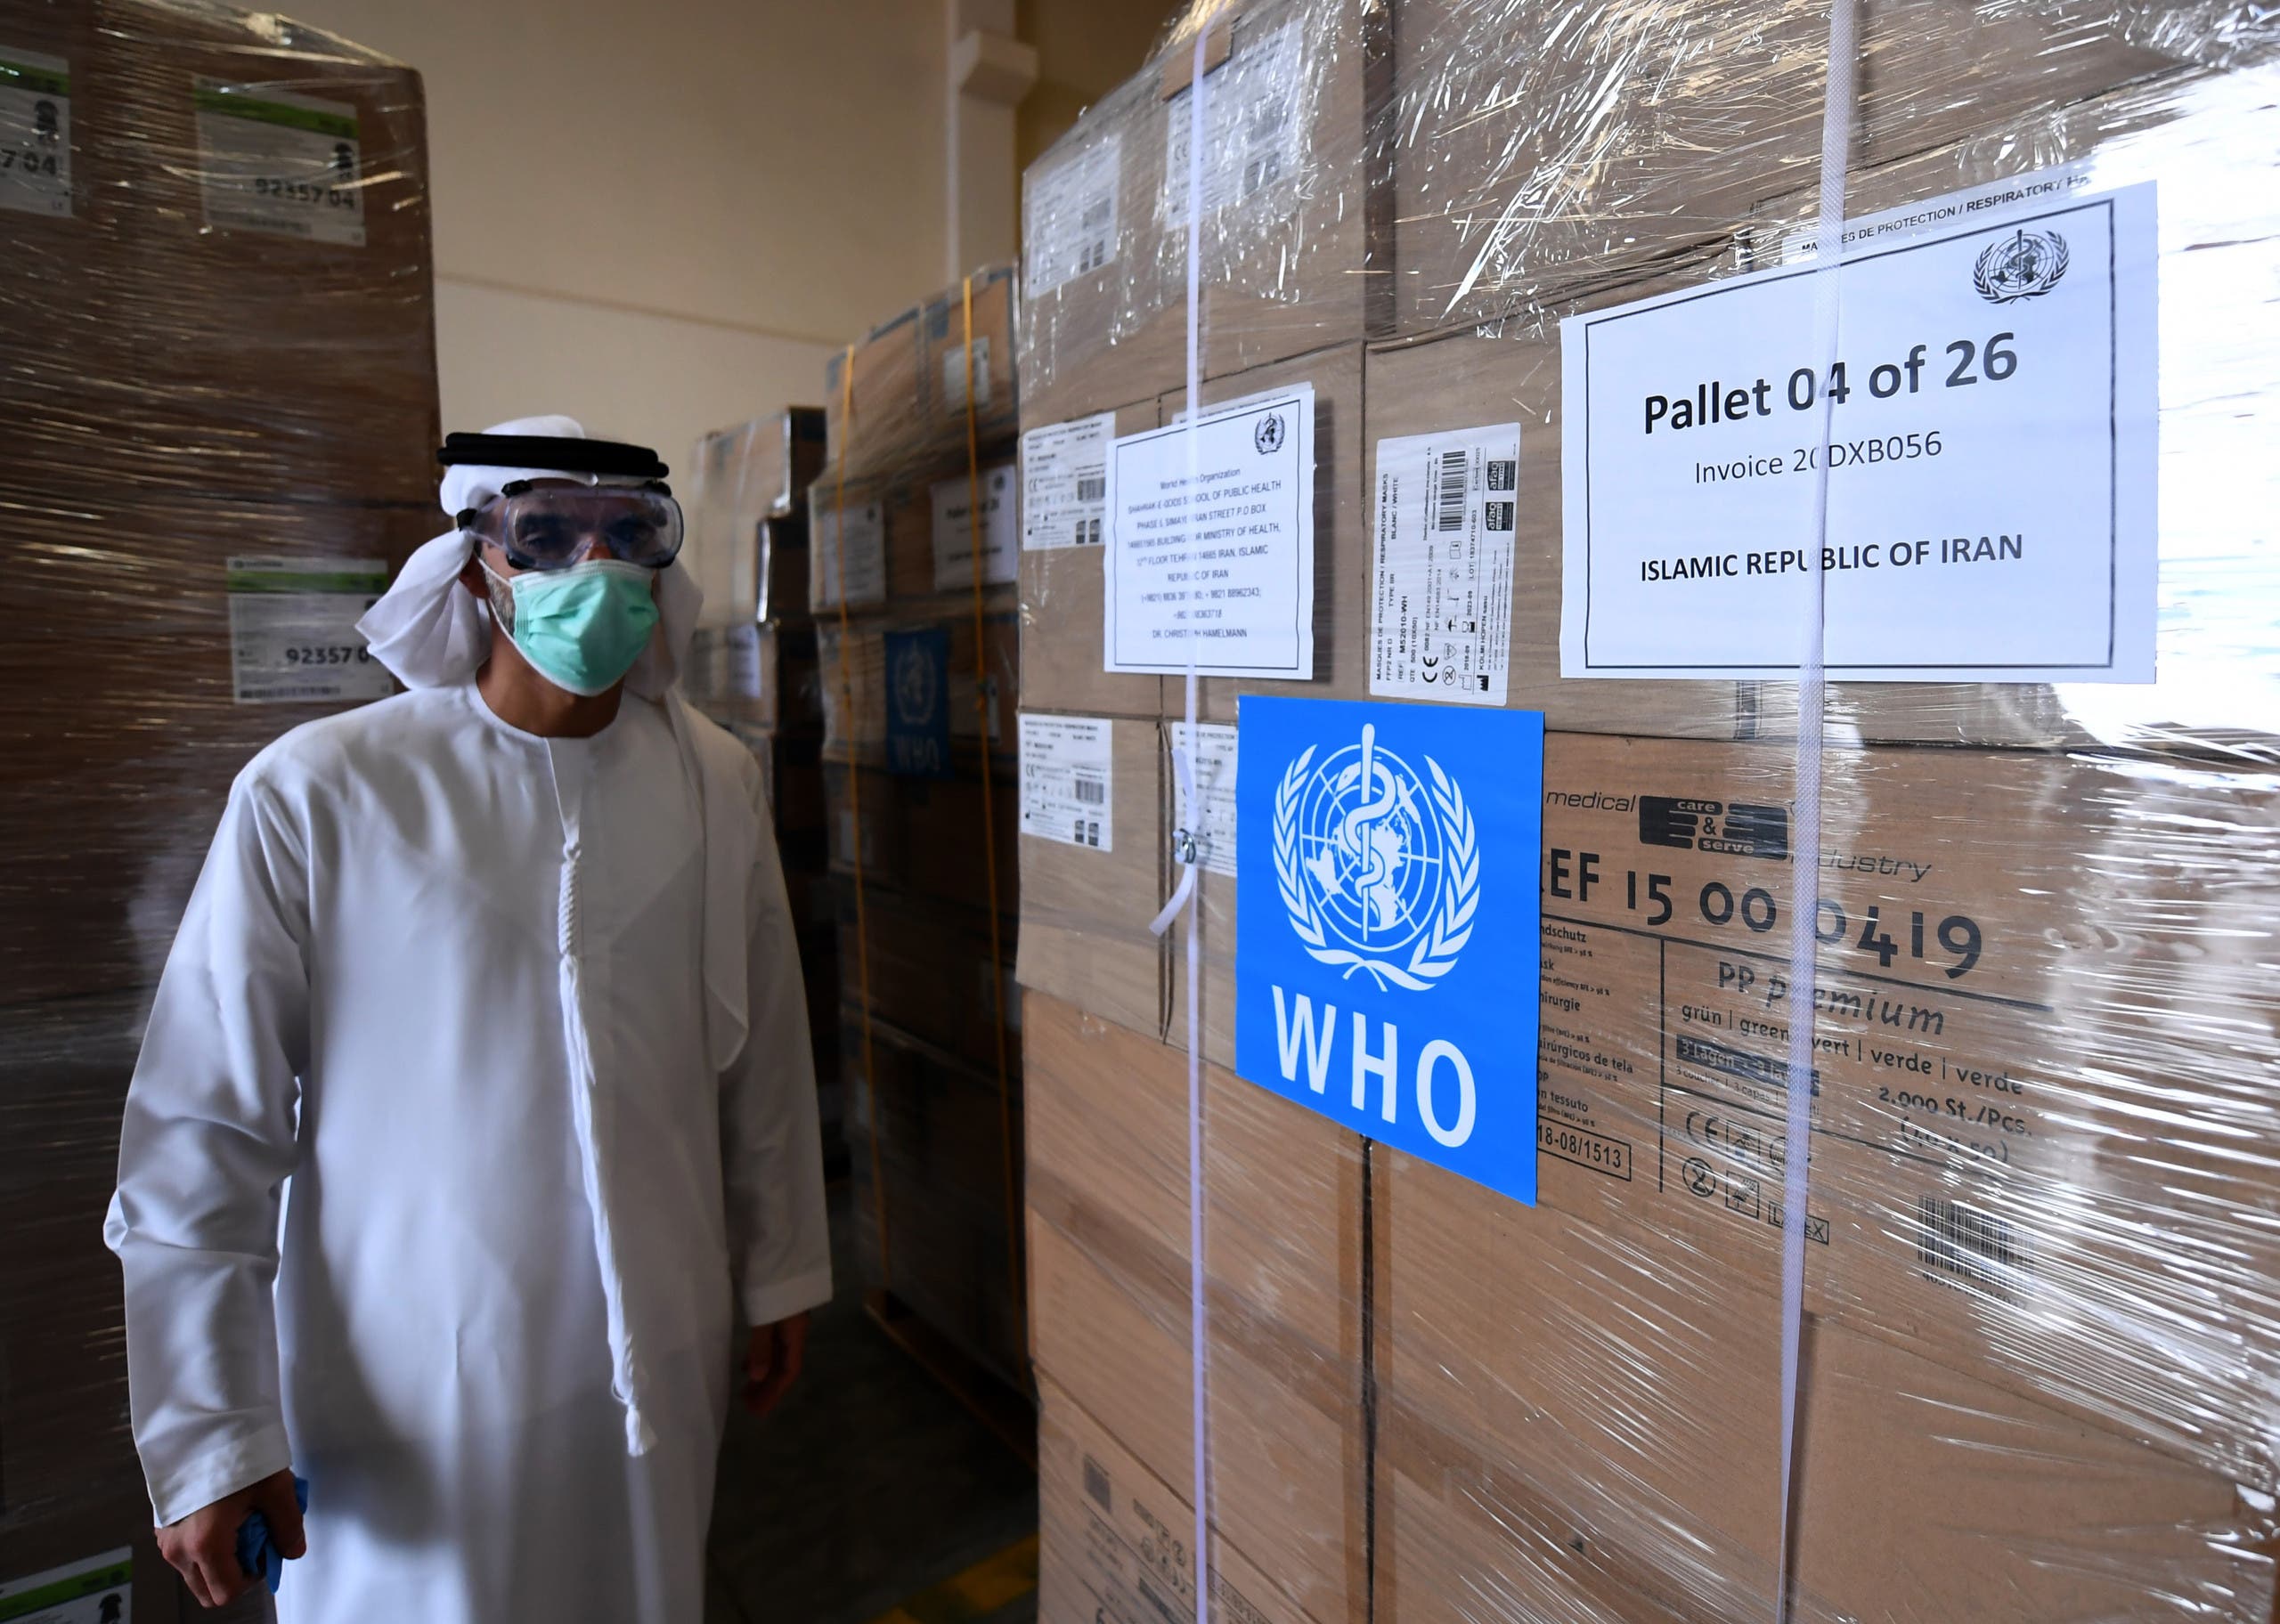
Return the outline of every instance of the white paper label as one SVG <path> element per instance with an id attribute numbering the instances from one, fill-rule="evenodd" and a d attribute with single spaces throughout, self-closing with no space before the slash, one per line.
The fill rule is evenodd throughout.
<path id="1" fill-rule="evenodd" d="M 289 92 L 270 84 L 238 84 L 200 77 L 194 86 L 200 172 L 207 223 L 216 228 L 265 232 L 359 248 L 364 244 L 363 184 L 357 110 L 354 106 Z"/>
<path id="2" fill-rule="evenodd" d="M 356 702 L 391 693 L 394 681 L 386 667 L 373 658 L 355 623 L 387 589 L 387 565 L 378 559 L 240 557 L 227 561 L 225 580 L 230 617 L 234 698 L 237 703 Z"/>
<path id="3" fill-rule="evenodd" d="M 1205 127 L 1204 155 L 1200 167 L 1201 214 L 1208 215 L 1242 202 L 1300 171 L 1305 155 L 1304 99 L 1311 87 L 1304 82 L 1302 28 L 1295 19 L 1252 42 L 1238 35 L 1234 54 L 1206 76 L 1202 118 Z M 1193 87 L 1184 87 L 1164 104 L 1166 172 L 1160 200 L 1161 217 L 1168 226 L 1177 227 L 1187 216 L 1190 200 L 1189 142 Z"/>
<path id="4" fill-rule="evenodd" d="M 1031 429 L 1022 436 L 1022 543 L 1025 551 L 1101 544 L 1104 532 L 1107 451 L 1114 436 L 1115 413 L 1105 412 L 1094 417 Z"/>
<path id="5" fill-rule="evenodd" d="M 962 413 L 966 406 L 968 369 L 965 345 L 959 343 L 944 353 L 941 363 L 943 396 L 947 413 Z M 988 410 L 991 400 L 989 369 L 989 337 L 982 333 L 973 339 L 973 358 L 972 366 L 977 410 Z"/>
<path id="6" fill-rule="evenodd" d="M 1192 426 L 1185 422 L 1119 439 L 1111 449 L 1106 494 L 1111 530 L 1104 571 L 1104 670 L 1121 672 L 1185 672 L 1192 648 L 1199 675 L 1304 679 L 1313 677 L 1314 554 L 1314 387 L 1307 384 L 1205 412 Z"/>
<path id="7" fill-rule="evenodd" d="M 0 44 L 0 207 L 59 217 L 72 214 L 69 64 L 63 59 Z"/>
<path id="8" fill-rule="evenodd" d="M 1064 161 L 1043 172 L 1033 171 L 1028 183 L 1025 254 L 1026 294 L 1032 300 L 1054 290 L 1068 280 L 1100 270 L 1116 257 L 1121 155 L 1120 135 L 1113 130 L 1105 130 Z"/>
<path id="9" fill-rule="evenodd" d="M 726 694 L 736 698 L 756 700 L 761 697 L 762 672 L 762 637 L 759 625 L 747 623 L 728 628 L 723 639 L 723 687 Z"/>
<path id="10" fill-rule="evenodd" d="M 1818 272 L 1809 266 L 1769 271 L 1563 321 L 1565 557 L 1561 672 L 1567 678 L 1781 678 L 1797 670 L 1813 612 L 1822 395 L 1829 410 L 1826 543 L 1819 548 L 1828 672 L 1844 681 L 2150 681 L 2154 676 L 2155 369 L 2154 192 L 2148 184 L 2024 208 L 1857 252 L 1841 266 L 1838 367 L 1820 378 L 1813 351 Z"/>
<path id="11" fill-rule="evenodd" d="M 1021 831 L 1023 834 L 1104 851 L 1112 850 L 1112 725 L 1105 719 L 1069 718 L 1022 712 L 1019 718 L 1022 784 Z"/>
<path id="12" fill-rule="evenodd" d="M 1199 723 L 1190 762 L 1197 798 L 1192 802 L 1181 784 L 1175 762 L 1172 779 L 1175 789 L 1177 826 L 1197 840 L 1199 865 L 1208 872 L 1232 878 L 1237 873 L 1236 807 L 1237 727 Z M 1187 746 L 1190 735 L 1186 723 L 1170 724 L 1171 742 L 1175 750 Z"/>
<path id="13" fill-rule="evenodd" d="M 973 483 L 964 475 L 936 483 L 931 487 L 933 584 L 938 592 L 972 587 L 973 562 L 970 506 Z M 1011 582 L 1018 572 L 1013 464 L 981 469 L 980 482 L 984 517 L 983 579 L 986 583 Z"/>
<path id="14" fill-rule="evenodd" d="M 1520 429 L 1515 423 L 1386 440 L 1378 442 L 1370 693 L 1373 695 L 1502 706 L 1507 698 Z"/>
<path id="15" fill-rule="evenodd" d="M 1915 204 L 1901 206 L 1846 221 L 1843 231 L 1844 248 L 1849 254 L 1861 247 L 1881 247 L 1959 223 L 1976 223 L 1997 212 L 2024 204 L 2042 204 L 2072 197 L 2090 188 L 2093 166 L 2083 160 L 2000 181 L 1988 183 Z M 1784 240 L 1780 258 L 1784 264 L 1811 257 L 1818 251 L 1818 231 L 1809 227 L 1790 231 Z"/>
<path id="16" fill-rule="evenodd" d="M 0 1582 L 0 1619 L 13 1624 L 132 1624 L 132 1548 L 119 1547 L 98 1555 Z"/>
<path id="17" fill-rule="evenodd" d="M 841 545 L 840 511 L 835 506 L 811 502 L 810 607 L 817 610 L 838 607 L 841 600 L 840 574 L 843 552 L 848 607 L 874 605 L 884 602 L 886 579 L 884 507 L 878 499 L 844 508 L 844 546 Z"/>

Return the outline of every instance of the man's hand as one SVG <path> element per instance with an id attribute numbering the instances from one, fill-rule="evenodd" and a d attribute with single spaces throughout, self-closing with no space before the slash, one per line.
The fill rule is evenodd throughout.
<path id="1" fill-rule="evenodd" d="M 266 1517 L 274 1544 L 287 1558 L 299 1558 L 306 1550 L 302 1514 L 296 1498 L 292 1472 L 289 1468 L 207 1506 L 175 1522 L 155 1531 L 160 1554 L 180 1572 L 200 1605 L 210 1609 L 226 1604 L 254 1584 L 256 1577 L 244 1572 L 237 1558 L 237 1534 L 248 1514 L 259 1509 Z"/>
<path id="2" fill-rule="evenodd" d="M 810 1325 L 810 1314 L 802 1312 L 768 1326 L 754 1327 L 751 1332 L 745 1363 L 745 1407 L 755 1417 L 764 1417 L 775 1408 L 801 1372 Z"/>

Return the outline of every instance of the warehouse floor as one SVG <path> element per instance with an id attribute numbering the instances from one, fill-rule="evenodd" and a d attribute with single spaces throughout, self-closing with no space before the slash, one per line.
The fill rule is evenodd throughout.
<path id="1" fill-rule="evenodd" d="M 831 1212 L 838 1297 L 818 1313 L 801 1382 L 764 1423 L 733 1410 L 720 1465 L 710 1555 L 707 1624 L 865 1624 L 900 1610 L 899 1624 L 1025 1624 L 1035 1616 L 1034 1586 L 992 1611 L 978 1611 L 976 1597 L 1002 1596 L 1021 1587 L 1019 1545 L 1037 1531 L 1034 1474 L 866 1318 L 843 1183 L 833 1186 Z"/>

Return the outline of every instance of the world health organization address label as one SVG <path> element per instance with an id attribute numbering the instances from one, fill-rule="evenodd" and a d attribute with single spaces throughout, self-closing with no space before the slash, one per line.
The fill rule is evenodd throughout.
<path id="1" fill-rule="evenodd" d="M 1842 264 L 1836 361 L 1825 369 L 1815 350 L 1816 271 L 1792 264 L 1563 321 L 1564 678 L 1780 678 L 1796 670 L 1812 613 L 1816 552 L 1825 594 L 1825 666 L 1846 681 L 2143 682 L 2154 678 L 2156 388 L 2154 187 L 2146 184 L 1979 215 L 1965 225 L 1852 251 Z M 1825 461 L 1829 495 L 1825 535 L 1816 526 L 1816 491 Z"/>

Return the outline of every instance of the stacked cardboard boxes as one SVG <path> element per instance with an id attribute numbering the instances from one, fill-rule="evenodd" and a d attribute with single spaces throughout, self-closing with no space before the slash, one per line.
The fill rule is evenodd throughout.
<path id="1" fill-rule="evenodd" d="M 836 904 L 830 876 L 823 792 L 823 700 L 816 661 L 816 624 L 808 606 L 808 495 L 825 456 L 822 409 L 793 407 L 703 437 L 693 449 L 684 563 L 705 591 L 705 604 L 682 686 L 690 701 L 746 743 L 761 763 L 799 938 L 828 1167 L 845 1167 L 844 1105 L 838 1057 Z"/>
<path id="2" fill-rule="evenodd" d="M 1180 806 L 1169 759 L 1187 703 L 1182 678 L 1103 674 L 1101 552 L 1067 546 L 1022 555 L 1024 773 L 1064 769 L 1079 725 L 1097 720 L 1114 840 L 1081 844 L 1023 821 L 1035 1345 L 1046 1400 L 1045 1617 L 1130 1619 L 1193 1605 L 1193 1573 L 1126 1561 L 1136 1520 L 1191 1544 L 1185 967 L 1146 929 L 1172 881 L 1171 831 L 1211 830 L 1201 885 L 1208 1409 L 1216 1604 L 1223 1616 L 1355 1617 L 1326 1572 L 1366 1571 L 1379 1617 L 1611 1620 L 1763 1617 L 1787 1589 L 1796 1618 L 2269 1618 L 2273 1411 L 2280 1308 L 2268 1285 L 2276 1148 L 2265 1087 L 2280 1041 L 2268 917 L 2280 896 L 2272 654 L 2256 623 L 2272 581 L 2243 522 L 2275 494 L 2228 412 L 2268 427 L 2280 359 L 2245 290 L 2269 280 L 2270 74 L 2239 47 L 2255 22 L 2123 29 L 2091 8 L 1864 5 L 1851 212 L 1878 210 L 2080 160 L 2101 187 L 2151 179 L 2162 186 L 2162 680 L 2141 688 L 1835 684 L 1820 781 L 1821 950 L 1796 1482 L 1782 1502 L 1781 1135 L 1787 1097 L 1786 906 L 1794 858 L 1796 688 L 1787 683 L 1561 681 L 1561 356 L 1557 320 L 1765 264 L 1813 216 L 1827 15 L 1691 4 L 1592 20 L 1535 5 L 1407 3 L 1372 35 L 1342 5 L 1305 6 L 1297 107 L 1357 72 L 1364 92 L 1291 184 L 1206 215 L 1204 285 L 1204 405 L 1310 382 L 1317 410 L 1314 680 L 1200 683 L 1200 719 L 1226 727 L 1244 694 L 1368 698 L 1383 441 L 1478 426 L 1520 425 L 1508 703 L 1547 715 L 1537 1206 L 1527 1209 L 1233 1079 L 1234 857 L 1214 808 Z M 1166 92 L 1202 27 L 1226 31 L 1229 100 L 1260 105 L 1234 69 L 1291 12 L 1214 6 L 1031 171 L 1022 386 L 1030 443 L 1060 459 L 1072 418 L 1112 410 L 1118 435 L 1174 420 L 1185 333 L 1181 215 L 1125 206 L 1165 192 Z M 1345 285 L 1385 287 L 1342 339 L 1287 342 L 1238 313 L 1260 270 L 1327 217 L 1355 222 Z M 1670 808 L 1765 815 L 1765 839 L 1695 844 L 1667 827 Z M 1359 1437 L 1302 1424 L 1313 1400 L 1343 1391 Z M 1296 1191 L 1234 1172 L 1263 1133 Z M 1229 775 L 1234 741 L 1205 735 L 1198 770 Z M 1307 1458 L 1259 1470 L 1268 1432 Z M 1358 1278 L 1323 1252 L 1361 1235 Z"/>
<path id="3" fill-rule="evenodd" d="M 842 1064 L 849 1092 L 856 1216 L 870 1282 L 932 1338 L 1012 1388 L 1027 1387 L 1020 1232 L 1021 1009 L 1011 974 L 1017 932 L 1011 727 L 1021 662 L 1014 597 L 1014 276 L 1009 267 L 980 272 L 880 327 L 833 361 L 826 377 L 828 458 L 810 492 L 810 606 L 816 617 L 824 731 L 823 797 L 836 897 Z"/>
<path id="4" fill-rule="evenodd" d="M 260 746 L 295 724 L 391 689 L 350 629 L 398 562 L 444 524 L 433 503 L 437 422 L 423 98 L 418 75 L 359 47 L 271 15 L 98 0 L 77 5 L 0 4 L 0 230 L 9 244 L 0 332 L 11 451 L 0 470 L 12 545 L 0 591 L 12 629 L 0 663 L 0 737 L 16 770 L 0 822 L 0 1587 L 40 1576 L 99 1607 L 124 1549 L 134 1618 L 173 1619 L 180 1590 L 149 1540 L 150 1512 L 128 1431 L 118 1275 L 100 1240 L 122 1104 L 150 994 L 234 774 Z"/>

